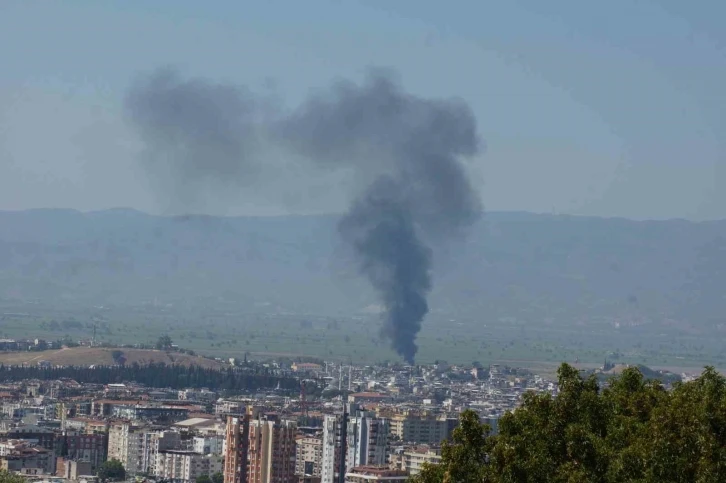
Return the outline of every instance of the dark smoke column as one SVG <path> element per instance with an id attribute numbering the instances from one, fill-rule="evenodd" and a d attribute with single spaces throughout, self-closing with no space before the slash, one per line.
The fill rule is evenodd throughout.
<path id="1" fill-rule="evenodd" d="M 335 85 L 330 95 L 314 97 L 285 121 L 280 134 L 294 149 L 326 165 L 349 165 L 364 179 L 373 179 L 340 222 L 339 229 L 358 257 L 360 270 L 369 280 L 380 296 L 385 309 L 381 334 L 390 340 L 393 348 L 409 363 L 413 363 L 417 350 L 415 340 L 428 309 L 427 298 L 431 288 L 432 251 L 425 241 L 426 237 L 442 238 L 462 235 L 461 228 L 476 220 L 481 211 L 480 201 L 472 188 L 458 157 L 474 155 L 478 149 L 475 118 L 466 104 L 455 100 L 427 100 L 407 94 L 386 74 L 375 71 L 363 85 L 342 82 Z"/>
<path id="2" fill-rule="evenodd" d="M 382 334 L 391 340 L 393 348 L 409 363 L 413 363 L 417 348 L 415 339 L 428 308 L 426 298 L 431 286 L 429 270 L 431 262 L 430 250 L 420 240 L 416 232 L 412 214 L 405 202 L 397 198 L 402 189 L 394 179 L 383 177 L 377 180 L 341 221 L 339 227 L 343 236 L 353 247 L 360 259 L 360 269 L 368 278 L 382 299 L 385 309 Z"/>
<path id="3" fill-rule="evenodd" d="M 271 184 L 285 168 L 270 162 L 278 148 L 289 150 L 290 158 L 312 172 L 309 159 L 319 168 L 350 171 L 359 184 L 353 204 L 338 227 L 358 258 L 360 270 L 372 283 L 385 307 L 382 335 L 391 340 L 392 346 L 407 362 L 413 362 L 417 349 L 415 341 L 428 308 L 427 297 L 431 288 L 432 251 L 427 241 L 463 236 L 462 228 L 475 221 L 481 211 L 480 201 L 472 187 L 460 159 L 478 153 L 477 123 L 469 107 L 461 100 L 430 100 L 405 93 L 386 71 L 372 71 L 365 83 L 338 82 L 321 94 L 310 98 L 288 116 L 277 112 L 274 106 L 244 87 L 212 83 L 199 79 L 184 80 L 173 70 L 161 69 L 134 82 L 126 98 L 127 114 L 146 145 L 143 165 L 167 189 L 170 199 L 181 207 L 198 209 L 203 200 L 249 193 L 258 186 L 260 196 L 269 201 L 275 197 Z"/>

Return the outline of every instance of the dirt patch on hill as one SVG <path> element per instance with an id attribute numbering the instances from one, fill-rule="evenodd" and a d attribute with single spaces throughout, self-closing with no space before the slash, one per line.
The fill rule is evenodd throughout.
<path id="1" fill-rule="evenodd" d="M 0 353 L 0 363 L 9 365 L 36 364 L 40 361 L 47 361 L 55 365 L 89 366 L 94 365 L 112 365 L 118 362 L 114 358 L 114 351 L 121 351 L 127 365 L 136 362 L 140 364 L 157 363 L 186 365 L 196 365 L 209 368 L 222 368 L 224 364 L 205 358 L 181 353 L 156 350 L 136 349 L 124 349 L 78 347 L 36 352 L 8 352 Z"/>

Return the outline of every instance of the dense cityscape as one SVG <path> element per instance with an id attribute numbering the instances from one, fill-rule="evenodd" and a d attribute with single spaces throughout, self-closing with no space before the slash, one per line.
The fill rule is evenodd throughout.
<path id="1" fill-rule="evenodd" d="M 225 360 L 231 373 L 267 373 L 275 386 L 252 391 L 206 387 L 155 387 L 131 381 L 104 384 L 87 381 L 89 372 L 109 370 L 105 367 L 75 368 L 55 366 L 42 359 L 42 350 L 36 363 L 22 367 L 3 366 L 2 371 L 9 376 L 29 370 L 38 379 L 22 379 L 0 385 L 3 418 L 0 424 L 0 467 L 36 481 L 92 481 L 109 478 L 193 483 L 211 480 L 232 483 L 302 482 L 323 483 L 405 480 L 421 471 L 423 463 L 437 463 L 441 458 L 441 442 L 450 438 L 462 410 L 473 409 L 496 435 L 498 418 L 518 405 L 524 392 L 557 394 L 557 384 L 525 371 L 497 365 L 483 367 L 479 364 L 455 366 L 443 362 L 428 366 L 390 365 L 360 366 L 323 362 Z M 5 340 L 4 344 L 13 349 L 18 343 L 33 346 L 53 347 L 53 343 L 36 340 L 22 342 Z M 68 377 L 53 378 L 56 371 L 79 371 L 78 380 Z M 141 373 L 167 370 L 153 365 L 135 367 Z"/>
<path id="2" fill-rule="evenodd" d="M 0 0 L 0 380 L 0 483 L 726 483 L 726 53 L 726 2 L 657 0 L 600 2 L 364 1 L 55 1 Z"/>

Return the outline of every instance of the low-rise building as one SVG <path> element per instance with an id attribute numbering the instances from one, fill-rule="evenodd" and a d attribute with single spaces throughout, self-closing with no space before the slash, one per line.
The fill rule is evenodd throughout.
<path id="1" fill-rule="evenodd" d="M 412 448 L 403 452 L 402 465 L 401 469 L 406 471 L 409 475 L 415 475 L 421 472 L 425 463 L 432 464 L 439 464 L 441 461 L 441 453 L 439 449 L 425 448 Z"/>
<path id="2" fill-rule="evenodd" d="M 61 478 L 72 480 L 77 480 L 82 476 L 87 476 L 95 474 L 95 470 L 91 468 L 91 464 L 88 462 L 62 458 L 57 458 L 56 471 L 55 475 Z"/>
<path id="3" fill-rule="evenodd" d="M 22 472 L 29 469 L 36 470 L 30 474 L 44 474 L 49 475 L 55 473 L 55 460 L 53 452 L 41 447 L 34 446 L 20 449 L 4 456 L 0 457 L 0 469 L 12 472 Z"/>
<path id="4" fill-rule="evenodd" d="M 372 483 L 376 482 L 397 483 L 405 483 L 409 477 L 408 473 L 404 470 L 392 469 L 386 466 L 362 466 L 350 469 L 346 474 L 345 479 L 345 483 Z"/>

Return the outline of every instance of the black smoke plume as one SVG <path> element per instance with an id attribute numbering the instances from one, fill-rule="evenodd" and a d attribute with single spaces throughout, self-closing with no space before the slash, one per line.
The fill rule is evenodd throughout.
<path id="1" fill-rule="evenodd" d="M 327 165 L 352 165 L 364 180 L 373 179 L 338 225 L 342 235 L 353 247 L 359 258 L 361 271 L 370 281 L 381 297 L 385 309 L 382 334 L 391 340 L 393 348 L 409 363 L 413 363 L 417 348 L 415 340 L 428 309 L 427 296 L 431 288 L 431 252 L 423 237 L 443 237 L 460 234 L 460 228 L 473 222 L 481 212 L 481 205 L 458 157 L 475 155 L 479 146 L 474 115 L 465 103 L 455 100 L 430 100 L 406 94 L 386 72 L 376 71 L 361 85 L 345 82 L 338 82 L 329 93 L 312 98 L 284 122 L 281 137 L 298 152 Z"/>
<path id="2" fill-rule="evenodd" d="M 171 198 L 171 203 L 181 209 L 197 209 L 204 204 L 204 198 L 227 189 L 237 190 L 254 182 L 260 171 L 259 161 L 263 151 L 261 130 L 264 125 L 261 119 L 264 109 L 260 98 L 244 87 L 213 83 L 200 79 L 184 79 L 172 68 L 164 68 L 137 79 L 128 91 L 125 102 L 127 112 L 145 144 L 144 165 L 155 181 L 160 183 L 163 192 Z"/>
<path id="3" fill-rule="evenodd" d="M 381 297 L 385 310 L 381 334 L 390 339 L 393 347 L 407 361 L 412 363 L 417 349 L 415 340 L 428 309 L 426 297 L 431 288 L 430 266 L 431 262 L 431 250 L 420 241 L 412 214 L 407 202 L 398 196 L 402 188 L 397 180 L 382 176 L 375 181 L 363 196 L 356 201 L 339 225 L 341 233 L 359 255 L 361 272 L 366 275 Z"/>
<path id="4" fill-rule="evenodd" d="M 284 149 L 294 158 L 312 162 L 311 169 L 350 169 L 361 183 L 349 210 L 340 221 L 339 230 L 343 239 L 355 250 L 361 273 L 367 277 L 378 293 L 385 309 L 381 333 L 407 362 L 413 363 L 417 349 L 415 341 L 428 308 L 427 297 L 431 289 L 432 240 L 462 235 L 461 229 L 476 220 L 481 211 L 480 201 L 470 183 L 460 159 L 478 153 L 479 146 L 474 115 L 464 101 L 426 99 L 405 93 L 388 71 L 371 71 L 365 82 L 359 84 L 343 81 L 335 82 L 330 89 L 313 96 L 292 112 L 260 121 L 259 104 L 243 90 L 201 83 L 146 83 L 129 96 L 132 116 L 153 151 L 165 155 L 181 152 L 176 172 L 186 176 L 190 173 L 223 183 L 254 166 L 264 170 L 263 154 L 271 146 Z M 193 106 L 182 110 L 181 115 L 203 113 L 193 119 L 178 119 L 180 112 L 176 104 Z M 220 103 L 220 98 L 233 99 L 230 103 Z M 208 103 L 203 100 L 208 94 L 212 96 Z"/>

